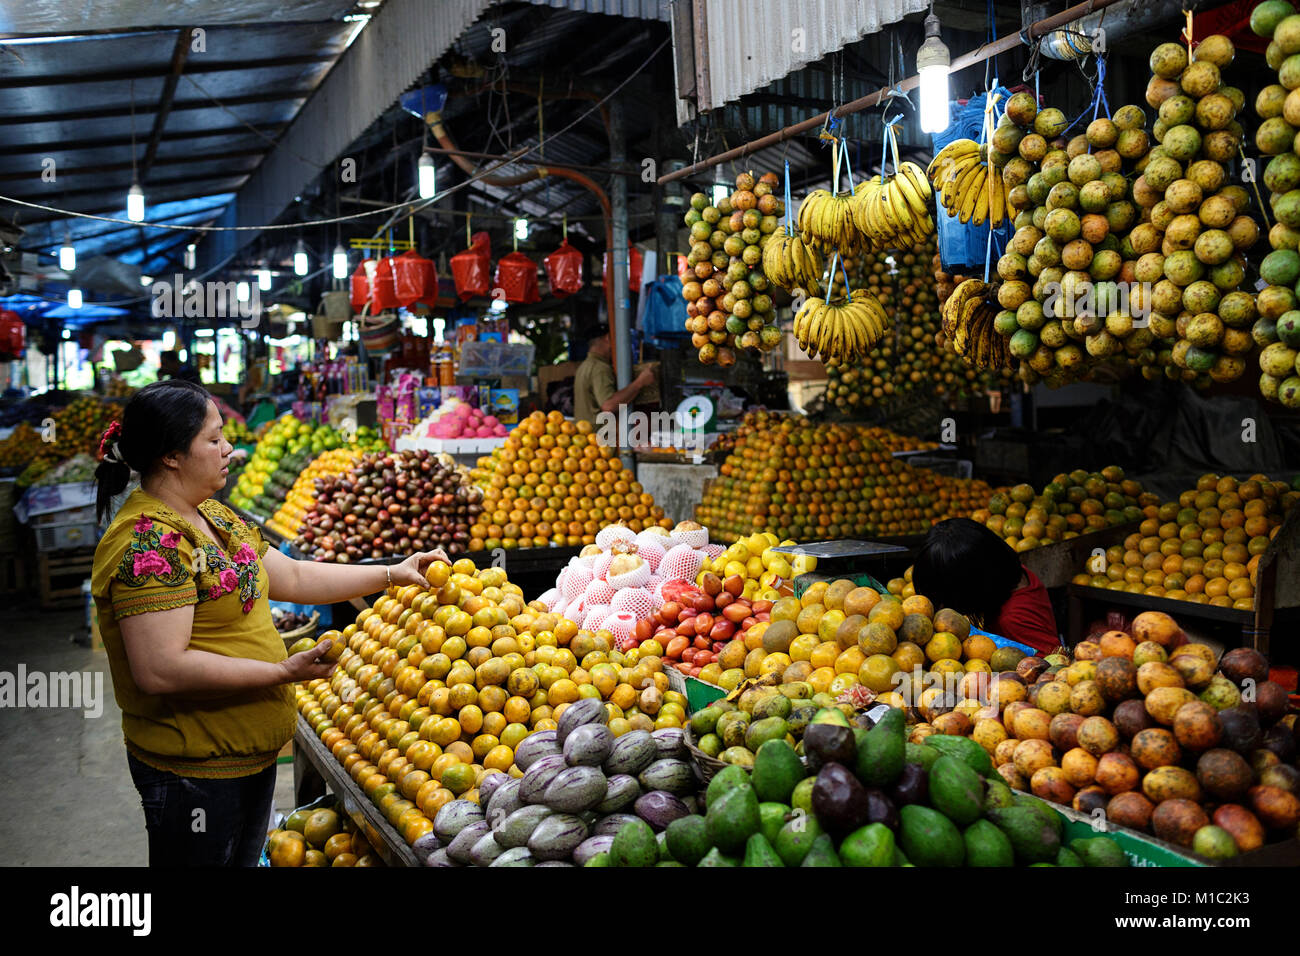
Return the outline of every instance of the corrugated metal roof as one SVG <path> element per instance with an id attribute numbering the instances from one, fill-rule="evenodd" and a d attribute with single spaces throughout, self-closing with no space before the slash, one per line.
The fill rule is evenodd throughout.
<path id="1" fill-rule="evenodd" d="M 911 13 L 929 8 L 928 0 L 765 0 L 759 5 L 750 0 L 705 0 L 706 8 L 709 79 L 708 97 L 699 104 L 702 110 L 713 109 L 733 101 L 854 42 Z"/>
<path id="2" fill-rule="evenodd" d="M 670 0 L 529 0 L 532 4 L 563 8 L 580 12 L 612 15 L 640 19 L 648 19 L 668 22 L 670 18 Z"/>
<path id="3" fill-rule="evenodd" d="M 6 3 L 0 6 L 0 32 L 31 34 L 117 30 L 144 27 L 152 28 L 278 21 L 316 21 L 336 18 L 354 6 L 354 0 L 223 0 L 219 4 L 208 0 L 23 0 L 19 3 Z"/>

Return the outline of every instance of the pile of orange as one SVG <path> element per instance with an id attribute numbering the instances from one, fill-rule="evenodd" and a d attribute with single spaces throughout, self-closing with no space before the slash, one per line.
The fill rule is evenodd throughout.
<path id="1" fill-rule="evenodd" d="M 287 817 L 282 827 L 273 830 L 268 836 L 267 853 L 271 867 L 381 867 L 385 865 L 365 836 L 339 806 L 313 809 L 305 808 L 296 810 Z"/>
<path id="2" fill-rule="evenodd" d="M 686 699 L 670 689 L 656 645 L 618 652 L 608 631 L 592 633 L 534 603 L 525 606 L 520 589 L 498 568 L 479 569 L 466 558 L 450 566 L 434 562 L 427 571 L 428 586 L 393 587 L 342 630 L 321 636 L 346 643 L 333 676 L 299 685 L 298 711 L 348 773 L 409 843 L 428 833 L 438 808 L 455 798 L 477 799 L 478 782 L 489 772 L 520 773 L 514 765 L 514 749 L 533 731 L 553 729 L 566 706 L 584 697 L 605 700 L 613 734 L 682 726 L 686 717 Z"/>
<path id="3" fill-rule="evenodd" d="M 671 530 L 673 524 L 611 449 L 603 444 L 589 421 L 568 421 L 558 411 L 532 413 L 511 432 L 502 446 L 478 462 L 472 477 L 484 490 L 484 511 L 479 522 L 470 527 L 469 550 L 581 545 L 594 543 L 596 533 L 605 525 L 622 522 L 638 532 L 654 524 Z"/>
<path id="4" fill-rule="evenodd" d="M 757 531 L 771 531 L 780 537 L 808 541 L 872 535 L 895 536 L 924 533 L 936 521 L 954 514 L 967 514 L 989 499 L 992 490 L 986 482 L 943 476 L 896 459 L 885 445 L 858 426 L 815 424 L 799 416 L 770 416 L 739 439 L 719 469 L 720 477 L 709 486 L 696 510 L 695 520 L 709 528 L 713 539 L 729 543 Z"/>
<path id="5" fill-rule="evenodd" d="M 1243 610 L 1253 610 L 1259 560 L 1282 523 L 1285 514 L 1300 496 L 1285 483 L 1257 474 L 1241 481 L 1231 476 L 1207 474 L 1198 479 L 1196 487 L 1183 492 L 1178 499 L 1149 509 L 1138 531 L 1100 555 L 1090 557 L 1085 570 L 1074 577 L 1074 583 Z"/>

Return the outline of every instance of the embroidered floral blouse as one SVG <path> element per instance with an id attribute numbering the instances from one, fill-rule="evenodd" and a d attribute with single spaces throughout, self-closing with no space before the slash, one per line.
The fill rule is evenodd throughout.
<path id="1" fill-rule="evenodd" d="M 97 547 L 92 578 L 92 592 L 109 661 L 129 752 L 151 766 L 188 776 L 231 777 L 254 773 L 272 764 L 278 751 L 292 736 L 295 719 L 292 690 L 286 685 L 209 698 L 146 695 L 135 685 L 125 653 L 119 621 L 130 616 L 194 605 L 190 648 L 224 655 L 276 662 L 285 659 L 285 647 L 272 622 L 267 594 L 269 581 L 261 560 L 268 547 L 257 530 L 215 500 L 205 501 L 198 509 L 223 539 L 217 542 L 159 501 L 139 489 L 129 497 Z"/>

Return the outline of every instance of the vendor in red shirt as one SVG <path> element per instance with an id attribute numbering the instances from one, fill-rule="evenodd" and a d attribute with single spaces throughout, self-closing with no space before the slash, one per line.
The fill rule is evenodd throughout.
<path id="1" fill-rule="evenodd" d="M 1035 649 L 1039 657 L 1052 653 L 1061 645 L 1051 604 L 1044 586 L 1032 572 L 1022 566 L 1015 551 L 994 532 L 969 518 L 954 518 L 940 522 L 931 528 L 913 564 L 912 583 L 916 592 L 931 598 L 936 608 L 950 607 L 966 615 L 980 628 Z"/>

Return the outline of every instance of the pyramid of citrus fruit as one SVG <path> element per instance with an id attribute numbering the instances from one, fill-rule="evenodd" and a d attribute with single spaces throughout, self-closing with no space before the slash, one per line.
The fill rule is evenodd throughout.
<path id="1" fill-rule="evenodd" d="M 1204 475 L 1177 499 L 1150 509 L 1139 530 L 1101 555 L 1090 557 L 1086 569 L 1074 578 L 1074 583 L 1242 610 L 1253 610 L 1259 561 L 1289 510 L 1300 496 L 1285 483 L 1258 474 L 1241 481 L 1231 476 Z"/>
<path id="2" fill-rule="evenodd" d="M 472 475 L 484 490 L 484 514 L 471 529 L 471 536 L 486 549 L 592 545 L 602 526 L 622 522 L 636 534 L 653 525 L 671 529 L 673 525 L 611 448 L 603 444 L 589 421 L 567 421 L 559 412 L 533 412 L 510 433 L 503 446 L 479 461 Z"/>
<path id="3" fill-rule="evenodd" d="M 797 416 L 781 416 L 756 427 L 738 441 L 719 469 L 720 476 L 706 489 L 695 519 L 708 527 L 715 540 L 731 542 L 757 531 L 770 531 L 782 538 L 810 541 L 870 535 L 893 536 L 924 533 L 937 519 L 971 512 L 992 493 L 985 482 L 945 477 L 898 461 L 880 442 L 868 437 L 857 427 L 814 423 Z"/>
<path id="4" fill-rule="evenodd" d="M 612 735 L 681 726 L 685 719 L 685 699 L 669 689 L 660 657 L 615 650 L 610 633 L 586 631 L 535 602 L 526 605 L 519 587 L 509 582 L 503 569 L 482 568 L 463 558 L 451 566 L 435 562 L 427 571 L 428 586 L 393 587 L 345 628 L 320 635 L 336 642 L 339 666 L 330 678 L 308 681 L 298 699 L 299 712 L 339 762 L 409 843 L 428 833 L 438 808 L 457 797 L 476 798 L 483 775 L 500 772 L 516 775 L 514 751 L 531 732 L 553 729 L 567 706 L 587 698 L 605 701 Z"/>
<path id="5" fill-rule="evenodd" d="M 1126 478 L 1120 466 L 1107 466 L 1099 472 L 1074 471 L 1057 475 L 1037 493 L 1031 485 L 1021 484 L 992 495 L 984 506 L 969 516 L 1004 538 L 1016 551 L 1026 551 L 1044 544 L 1075 537 L 1082 533 L 1141 519 L 1159 503 L 1156 495 L 1144 492 L 1139 482 Z"/>

